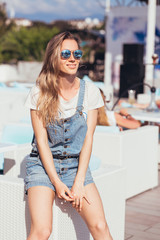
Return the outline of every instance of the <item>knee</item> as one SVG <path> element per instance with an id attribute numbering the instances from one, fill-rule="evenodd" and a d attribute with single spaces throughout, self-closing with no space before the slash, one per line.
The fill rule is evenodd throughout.
<path id="1" fill-rule="evenodd" d="M 107 236 L 109 235 L 109 231 L 108 226 L 105 220 L 100 220 L 96 219 L 98 220 L 91 225 L 93 226 L 90 226 L 91 233 L 92 231 L 95 235 L 96 236 L 104 236 L 108 235 Z"/>
<path id="2" fill-rule="evenodd" d="M 43 228 L 45 229 L 41 229 L 39 233 L 39 239 L 42 240 L 48 240 L 50 236 L 52 231 L 51 228 Z"/>
<path id="3" fill-rule="evenodd" d="M 95 225 L 94 227 L 96 231 L 103 233 L 107 231 L 108 229 L 107 223 L 105 221 L 101 220 L 102 221 L 98 221 Z"/>
<path id="4" fill-rule="evenodd" d="M 39 229 L 35 229 L 32 233 L 31 235 L 32 235 L 31 239 L 44 240 L 48 240 L 52 232 L 52 228 L 47 227 L 43 227 Z"/>

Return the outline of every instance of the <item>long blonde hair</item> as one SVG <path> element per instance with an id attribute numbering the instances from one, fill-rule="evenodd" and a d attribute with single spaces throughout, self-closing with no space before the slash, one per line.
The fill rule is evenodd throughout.
<path id="1" fill-rule="evenodd" d="M 97 125 L 110 126 L 107 115 L 106 116 L 105 106 L 102 106 L 102 107 L 98 109 L 97 124 Z M 103 99 L 105 105 L 105 96 L 102 90 L 100 88 L 100 92 Z"/>
<path id="2" fill-rule="evenodd" d="M 43 64 L 42 69 L 36 81 L 36 83 L 40 89 L 39 96 L 37 103 L 37 108 L 39 117 L 41 117 L 44 125 L 47 125 L 48 123 L 52 123 L 58 115 L 58 107 L 59 103 L 58 96 L 59 90 L 58 79 L 60 72 L 60 53 L 62 44 L 65 39 L 69 39 L 74 40 L 76 41 L 79 47 L 80 47 L 80 45 L 78 39 L 69 32 L 63 32 L 53 37 L 49 42 L 46 49 L 44 60 Z"/>

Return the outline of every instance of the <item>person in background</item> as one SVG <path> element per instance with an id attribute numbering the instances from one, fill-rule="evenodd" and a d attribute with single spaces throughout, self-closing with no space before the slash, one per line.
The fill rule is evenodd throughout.
<path id="1" fill-rule="evenodd" d="M 120 128 L 120 130 L 123 130 L 123 128 L 131 129 L 135 129 L 141 126 L 141 122 L 135 119 L 129 114 L 128 114 L 126 109 L 121 109 L 120 113 L 115 112 L 113 111 L 107 110 L 106 103 L 106 98 L 103 91 L 100 88 L 101 95 L 103 99 L 105 105 L 98 109 L 97 125 L 112 126 L 117 126 L 117 124 Z"/>
<path id="2" fill-rule="evenodd" d="M 26 101 L 26 106 L 30 107 L 31 117 L 34 133 L 32 152 L 26 161 L 27 174 L 25 180 L 26 191 L 28 195 L 28 200 L 31 218 L 31 230 L 27 240 L 48 240 L 52 230 L 52 206 L 56 195 L 61 199 L 70 202 L 84 220 L 94 240 L 112 240 L 111 235 L 105 217 L 101 199 L 92 177 L 90 169 L 88 167 L 92 150 L 93 136 L 96 127 L 98 108 L 103 106 L 104 104 L 98 88 L 93 83 L 85 82 L 77 77 L 77 71 L 79 66 L 82 53 L 78 39 L 69 32 L 64 32 L 53 37 L 48 44 L 43 65 L 35 86 L 32 88 Z"/>

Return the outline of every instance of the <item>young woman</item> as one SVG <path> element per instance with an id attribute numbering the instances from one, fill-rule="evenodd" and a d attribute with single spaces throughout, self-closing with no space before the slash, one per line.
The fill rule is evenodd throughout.
<path id="1" fill-rule="evenodd" d="M 92 84 L 81 80 L 76 76 L 82 54 L 78 41 L 70 32 L 64 32 L 51 39 L 47 47 L 43 66 L 38 78 L 36 84 L 32 89 L 27 99 L 26 104 L 31 110 L 31 118 L 35 136 L 33 140 L 33 148 L 26 165 L 27 173 L 25 180 L 31 218 L 31 229 L 28 240 L 47 240 L 51 234 L 52 228 L 52 207 L 55 197 L 55 193 L 60 198 L 72 203 L 73 207 L 77 210 L 86 223 L 92 235 L 95 240 L 112 240 L 105 218 L 102 203 L 98 192 L 92 178 L 91 173 L 88 167 L 92 148 L 93 136 L 97 121 L 97 116 L 98 108 L 104 105 L 99 90 Z"/>
<path id="2" fill-rule="evenodd" d="M 140 121 L 137 120 L 132 117 L 126 110 L 127 109 L 121 109 L 120 113 L 119 113 L 112 111 L 107 110 L 106 106 L 102 106 L 102 107 L 98 109 L 98 112 L 97 125 L 112 126 L 116 126 L 117 124 L 120 128 L 120 130 L 124 130 L 121 128 L 134 129 L 135 129 L 141 126 L 141 125 Z M 102 90 L 100 88 L 101 95 L 103 99 L 104 103 L 105 105 L 106 103 L 106 98 Z"/>

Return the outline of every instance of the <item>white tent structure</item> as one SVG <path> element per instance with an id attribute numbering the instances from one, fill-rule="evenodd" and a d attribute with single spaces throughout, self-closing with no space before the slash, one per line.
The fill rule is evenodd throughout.
<path id="1" fill-rule="evenodd" d="M 152 85 L 153 81 L 153 65 L 151 65 L 152 61 L 152 56 L 154 53 L 155 36 L 156 16 L 156 4 L 157 0 L 148 0 L 148 4 L 147 23 L 147 31 L 146 50 L 146 54 L 145 59 L 146 59 L 145 63 L 148 65 L 146 65 L 145 76 L 145 82 L 151 85 Z M 111 74 L 112 54 L 108 48 L 107 35 L 108 34 L 107 30 L 107 26 L 108 18 L 112 15 L 111 8 L 111 0 L 106 0 L 105 12 L 106 22 L 106 43 L 105 62 L 105 68 L 104 81 L 106 88 L 110 88 L 111 84 Z"/>
<path id="2" fill-rule="evenodd" d="M 146 63 L 150 63 L 154 60 L 152 60 L 152 56 L 154 53 L 155 35 L 156 17 L 156 0 L 149 0 L 148 9 L 148 17 L 147 34 L 146 51 Z M 145 72 L 145 82 L 151 85 L 153 84 L 153 76 L 154 66 L 152 65 L 146 65 Z"/>

